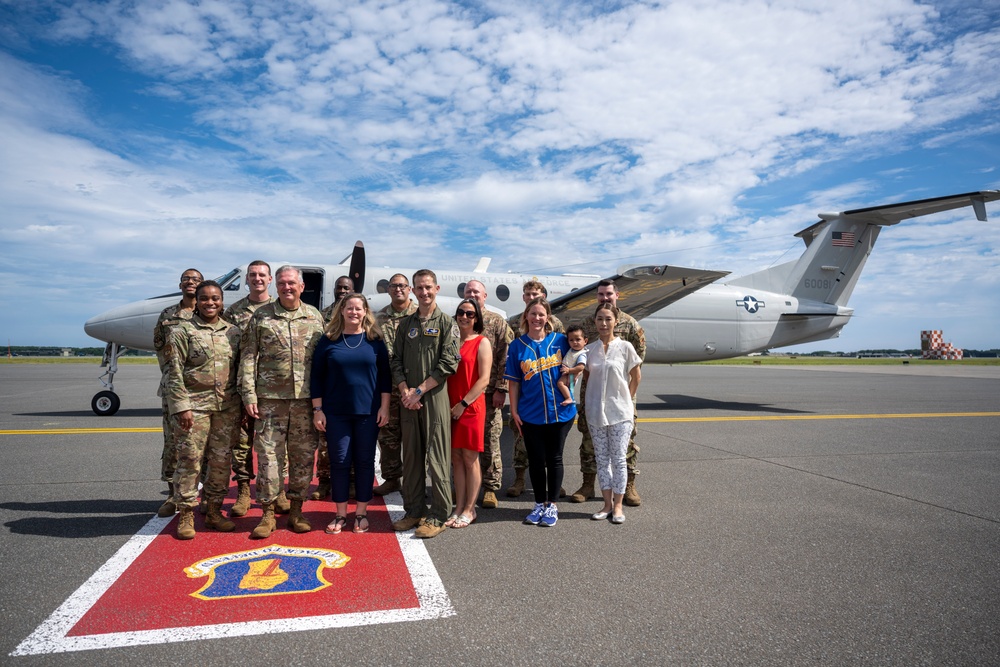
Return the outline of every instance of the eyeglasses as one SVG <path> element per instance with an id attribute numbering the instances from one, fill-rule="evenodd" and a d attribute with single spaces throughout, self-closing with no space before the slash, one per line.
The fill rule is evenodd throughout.
<path id="1" fill-rule="evenodd" d="M 404 283 L 389 283 L 389 289 L 396 290 L 403 290 L 409 287 L 409 285 Z"/>
<path id="2" fill-rule="evenodd" d="M 476 314 L 474 310 L 460 310 L 456 312 L 456 317 L 460 317 L 475 318 Z"/>
<path id="3" fill-rule="evenodd" d="M 192 276 L 186 276 L 181 278 L 181 283 L 193 282 L 198 283 L 202 282 L 203 278 Z"/>

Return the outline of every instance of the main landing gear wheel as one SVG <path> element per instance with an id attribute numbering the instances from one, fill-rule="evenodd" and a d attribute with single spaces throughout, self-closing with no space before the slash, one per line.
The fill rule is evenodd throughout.
<path id="1" fill-rule="evenodd" d="M 93 397 L 91 406 L 94 413 L 100 416 L 109 416 L 113 415 L 119 410 L 121 402 L 119 397 L 113 391 L 100 391 Z"/>

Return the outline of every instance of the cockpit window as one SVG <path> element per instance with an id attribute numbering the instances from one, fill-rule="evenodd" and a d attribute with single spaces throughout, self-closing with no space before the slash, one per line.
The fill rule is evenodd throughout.
<path id="1" fill-rule="evenodd" d="M 239 268 L 234 268 L 233 270 L 215 279 L 216 282 L 220 284 L 225 291 L 235 291 L 239 290 L 241 286 L 240 273 Z"/>

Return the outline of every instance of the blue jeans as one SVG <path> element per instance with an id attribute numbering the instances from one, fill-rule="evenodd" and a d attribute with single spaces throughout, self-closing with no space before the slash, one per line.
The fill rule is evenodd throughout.
<path id="1" fill-rule="evenodd" d="M 354 467 L 356 490 L 356 500 L 361 503 L 372 500 L 377 439 L 379 430 L 376 415 L 336 415 L 326 414 L 327 421 L 326 436 L 330 464 L 332 497 L 334 502 L 348 502 L 350 470 Z"/>

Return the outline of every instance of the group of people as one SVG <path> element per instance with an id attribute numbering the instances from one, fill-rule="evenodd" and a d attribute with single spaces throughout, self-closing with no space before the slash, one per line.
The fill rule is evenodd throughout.
<path id="1" fill-rule="evenodd" d="M 591 518 L 624 523 L 623 504 L 636 505 L 635 397 L 645 348 L 641 326 L 616 308 L 618 290 L 612 281 L 601 282 L 595 315 L 564 333 L 537 280 L 524 284 L 525 311 L 509 322 L 486 308 L 487 289 L 480 281 L 469 280 L 453 317 L 436 305 L 440 287 L 432 270 L 418 270 L 411 279 L 398 273 L 389 280 L 390 304 L 376 314 L 346 275 L 336 281 L 335 302 L 322 312 L 302 301 L 303 277 L 297 268 L 284 265 L 273 274 L 278 298 L 268 296 L 272 270 L 266 262 L 254 261 L 247 269 L 248 296 L 224 310 L 222 287 L 190 268 L 181 275 L 182 302 L 163 310 L 153 335 L 161 370 L 164 417 L 163 477 L 170 495 L 158 512 L 164 518 L 178 512 L 177 538 L 195 538 L 194 513 L 200 506 L 207 528 L 232 532 L 236 525 L 221 513 L 231 469 L 238 493 L 229 517 L 245 516 L 251 505 L 250 482 L 254 479 L 262 516 L 250 537 L 267 538 L 276 528 L 275 514 L 288 513 L 287 528 L 297 533 L 313 530 L 303 511 L 303 501 L 331 496 L 336 510 L 325 532 L 368 532 L 367 508 L 374 495 L 401 491 L 404 514 L 392 527 L 426 539 L 476 522 L 479 491 L 483 508 L 497 508 L 502 476 L 500 449 L 501 413 L 509 393 L 511 424 L 515 432 L 515 481 L 507 496 L 522 494 L 527 468 L 536 499 L 526 523 L 555 526 L 562 489 L 564 441 L 575 418 L 580 425 L 583 485 L 569 500 L 580 503 L 593 496 L 596 475 L 605 506 Z M 375 487 L 376 452 L 384 481 Z M 318 490 L 307 495 L 316 470 Z M 355 499 L 354 517 L 347 515 L 350 497 Z M 574 393 L 574 378 L 582 375 L 582 387 Z"/>

